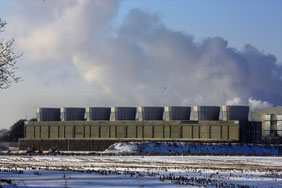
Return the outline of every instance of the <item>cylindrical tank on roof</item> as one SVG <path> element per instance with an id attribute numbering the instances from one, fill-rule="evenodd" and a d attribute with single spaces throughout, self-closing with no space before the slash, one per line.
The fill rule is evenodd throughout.
<path id="1" fill-rule="evenodd" d="M 85 120 L 85 108 L 73 108 L 68 107 L 64 108 L 61 108 L 60 113 L 61 111 L 61 121 L 72 121 L 81 120 Z"/>
<path id="2" fill-rule="evenodd" d="M 163 118 L 163 107 L 146 107 L 140 106 L 142 107 L 138 107 L 138 119 L 139 121 L 146 120 L 162 120 Z"/>
<path id="3" fill-rule="evenodd" d="M 124 120 L 136 120 L 136 107 L 112 107 L 111 110 L 111 121 Z"/>
<path id="4" fill-rule="evenodd" d="M 87 121 L 104 120 L 110 120 L 111 108 L 107 107 L 87 107 L 86 110 L 86 119 Z"/>
<path id="5" fill-rule="evenodd" d="M 194 116 L 194 120 L 217 120 L 219 119 L 220 107 L 218 106 L 194 106 L 193 111 Z"/>
<path id="6" fill-rule="evenodd" d="M 60 121 L 60 108 L 37 108 L 36 113 L 37 121 Z"/>
<path id="7" fill-rule="evenodd" d="M 227 106 L 225 105 L 221 107 L 222 115 L 222 117 L 224 121 L 231 120 L 248 121 L 249 110 L 249 106 Z"/>
<path id="8" fill-rule="evenodd" d="M 264 135 L 266 136 L 270 136 L 271 132 L 271 124 L 272 116 L 274 115 L 269 114 L 265 114 L 264 117 Z"/>
<path id="9" fill-rule="evenodd" d="M 164 118 L 166 121 L 173 120 L 190 120 L 191 107 L 185 106 L 166 106 L 164 111 Z"/>

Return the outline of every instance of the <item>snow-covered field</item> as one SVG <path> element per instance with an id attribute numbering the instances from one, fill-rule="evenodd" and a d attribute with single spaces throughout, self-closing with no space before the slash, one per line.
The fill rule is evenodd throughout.
<path id="1" fill-rule="evenodd" d="M 276 145 L 254 144 L 250 144 L 228 143 L 201 143 L 179 142 L 152 142 L 147 141 L 143 142 L 119 142 L 112 145 L 102 153 L 140 153 L 142 152 L 146 154 L 198 154 L 226 155 L 224 154 L 231 155 L 279 155 L 279 149 L 282 145 Z"/>
<path id="2" fill-rule="evenodd" d="M 215 187 L 223 186 L 228 187 L 235 186 L 266 187 L 282 187 L 282 157 L 255 157 L 233 156 L 135 156 L 7 156 L 0 157 L 0 180 L 3 187 L 11 187 L 16 184 L 19 187 L 110 187 L 114 186 L 119 187 L 174 187 L 178 186 Z"/>

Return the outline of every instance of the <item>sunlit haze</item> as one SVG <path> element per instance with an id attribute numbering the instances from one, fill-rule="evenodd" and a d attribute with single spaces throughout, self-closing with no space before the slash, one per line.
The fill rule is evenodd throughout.
<path id="1" fill-rule="evenodd" d="M 18 54 L 24 53 L 18 60 L 16 74 L 24 79 L 21 83 L 13 84 L 10 88 L 0 90 L 0 128 L 7 128 L 20 119 L 30 119 L 36 116 L 36 107 L 77 107 L 100 106 L 138 106 L 145 105 L 149 106 L 184 105 L 213 105 L 234 104 L 250 105 L 252 109 L 264 108 L 272 105 L 282 105 L 282 1 L 270 0 L 253 1 L 249 0 L 235 1 L 212 1 L 156 0 L 152 1 L 128 0 L 123 1 L 109 0 L 0 0 L 0 17 L 8 23 L 4 32 L 0 33 L 0 39 L 8 40 L 13 37 L 15 39 L 14 48 Z"/>

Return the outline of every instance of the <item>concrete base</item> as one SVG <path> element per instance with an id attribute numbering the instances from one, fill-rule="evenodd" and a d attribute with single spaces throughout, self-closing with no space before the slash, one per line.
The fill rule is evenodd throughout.
<path id="1" fill-rule="evenodd" d="M 277 137 L 279 136 L 275 137 L 263 137 L 263 143 L 268 144 L 282 144 L 282 137 Z"/>
<path id="2" fill-rule="evenodd" d="M 28 148 L 32 148 L 32 145 L 39 145 L 40 147 L 43 151 L 47 151 L 52 148 L 55 148 L 60 151 L 103 151 L 113 144 L 119 142 L 142 142 L 142 139 L 20 139 L 19 142 L 19 150 L 25 150 Z M 169 139 L 165 140 L 161 139 L 147 139 L 144 141 L 163 142 L 192 142 L 213 143 L 236 143 L 236 141 L 232 140 L 225 140 L 219 141 L 215 139 L 213 140 L 207 139 L 209 140 L 197 139 Z"/>
<path id="3" fill-rule="evenodd" d="M 43 151 L 47 151 L 52 148 L 55 148 L 60 151 L 103 151 L 109 147 L 111 145 L 119 141 L 115 140 L 103 140 L 83 139 L 51 139 L 53 140 L 45 139 L 21 139 L 19 142 L 19 150 L 25 150 L 28 148 L 32 148 L 32 145 L 39 145 Z"/>

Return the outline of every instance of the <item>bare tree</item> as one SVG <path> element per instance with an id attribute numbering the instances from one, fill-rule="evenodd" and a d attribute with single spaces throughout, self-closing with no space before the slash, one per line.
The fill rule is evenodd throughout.
<path id="1" fill-rule="evenodd" d="M 21 78 L 16 76 L 15 74 L 15 70 L 18 68 L 15 65 L 17 61 L 16 60 L 22 55 L 16 55 L 13 50 L 12 46 L 14 41 L 14 39 L 12 39 L 5 41 L 4 39 L 0 39 L 0 89 L 4 89 L 9 88 L 12 82 L 16 82 L 20 81 Z M 0 18 L 0 33 L 3 32 L 4 32 L 5 25 L 8 23 Z"/>

